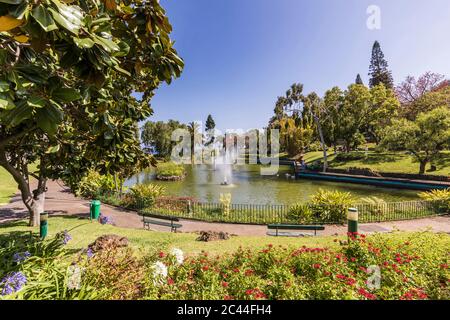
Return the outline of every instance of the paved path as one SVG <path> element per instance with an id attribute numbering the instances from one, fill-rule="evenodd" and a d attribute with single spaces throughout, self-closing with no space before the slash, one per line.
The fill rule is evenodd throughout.
<path id="1" fill-rule="evenodd" d="M 77 198 L 65 187 L 58 181 L 49 181 L 45 207 L 51 216 L 72 216 L 89 217 L 89 201 Z M 360 231 L 365 233 L 378 232 L 387 232 L 397 229 L 404 231 L 418 231 L 425 230 L 429 228 L 435 232 L 445 232 L 450 234 L 450 216 L 407 221 L 364 224 L 360 224 Z M 186 220 L 182 220 L 183 227 L 181 228 L 181 232 L 213 231 L 223 231 L 234 235 L 257 236 L 265 236 L 267 231 L 266 226 L 235 224 L 211 223 Z M 102 205 L 102 212 L 104 215 L 111 216 L 117 226 L 128 228 L 142 228 L 142 222 L 141 217 L 134 212 L 120 209 L 106 205 Z M 28 215 L 19 195 L 15 195 L 9 204 L 0 207 L 0 224 L 10 222 L 15 220 L 27 218 Z M 319 234 L 325 235 L 346 234 L 346 227 L 334 225 L 326 227 L 325 231 Z M 166 227 L 154 226 L 153 230 L 168 231 Z"/>

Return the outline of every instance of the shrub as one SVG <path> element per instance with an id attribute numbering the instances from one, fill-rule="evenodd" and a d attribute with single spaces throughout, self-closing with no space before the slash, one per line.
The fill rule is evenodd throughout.
<path id="1" fill-rule="evenodd" d="M 185 169 L 183 165 L 179 165 L 172 162 L 167 162 L 165 163 L 159 163 L 156 168 L 156 175 L 157 179 L 164 180 L 175 180 L 183 178 L 185 175 Z"/>
<path id="2" fill-rule="evenodd" d="M 313 212 L 309 206 L 308 204 L 302 203 L 296 203 L 298 204 L 293 204 L 289 209 L 287 216 L 288 219 L 293 222 L 303 224 L 314 223 L 315 221 Z"/>
<path id="3" fill-rule="evenodd" d="M 157 198 L 163 196 L 166 190 L 163 186 L 152 184 L 137 184 L 130 188 L 126 194 L 122 197 L 121 204 L 125 207 L 136 209 L 140 209 L 151 208 L 154 204 Z"/>
<path id="4" fill-rule="evenodd" d="M 97 198 L 105 193 L 109 193 L 115 191 L 115 186 L 114 177 L 111 175 L 100 175 L 97 171 L 90 170 L 86 176 L 81 179 L 74 191 L 75 195 L 90 198 Z M 121 179 L 120 186 L 123 182 Z"/>
<path id="5" fill-rule="evenodd" d="M 440 213 L 450 213 L 450 187 L 449 189 L 441 190 L 432 190 L 428 192 L 425 192 L 419 193 L 419 197 L 427 201 L 433 201 L 434 203 L 435 209 Z"/>
<path id="6" fill-rule="evenodd" d="M 219 198 L 219 202 L 221 203 L 222 208 L 222 213 L 224 216 L 228 216 L 230 213 L 231 207 L 231 203 L 232 199 L 231 198 L 231 194 L 229 193 L 223 194 L 225 193 L 221 193 Z"/>
<path id="7" fill-rule="evenodd" d="M 320 188 L 319 191 L 311 197 L 310 206 L 311 209 L 315 218 L 325 222 L 342 223 L 346 222 L 347 210 L 352 204 L 354 200 L 351 194 L 347 192 L 331 191 L 326 191 Z"/>

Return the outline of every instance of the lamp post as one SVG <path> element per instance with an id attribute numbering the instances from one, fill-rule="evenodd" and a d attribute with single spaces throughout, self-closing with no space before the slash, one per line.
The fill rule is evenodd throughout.
<path id="1" fill-rule="evenodd" d="M 348 228 L 348 232 L 353 234 L 358 232 L 358 210 L 355 208 L 349 208 L 348 211 L 347 218 Z"/>
<path id="2" fill-rule="evenodd" d="M 40 237 L 42 240 L 45 239 L 48 233 L 48 213 L 44 212 L 40 214 Z"/>

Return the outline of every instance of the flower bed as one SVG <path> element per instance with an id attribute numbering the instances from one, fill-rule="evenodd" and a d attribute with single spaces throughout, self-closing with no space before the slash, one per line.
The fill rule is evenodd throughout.
<path id="1" fill-rule="evenodd" d="M 326 248 L 290 247 L 277 247 L 270 245 L 257 250 L 240 249 L 233 253 L 221 256 L 211 256 L 204 252 L 198 255 L 186 256 L 178 249 L 138 256 L 130 247 L 121 248 L 112 246 L 98 251 L 83 250 L 68 259 L 64 244 L 71 239 L 67 233 L 58 235 L 55 239 L 42 242 L 20 239 L 12 239 L 0 248 L 0 298 L 7 299 L 221 299 L 360 299 L 364 300 L 387 299 L 450 299 L 449 235 L 427 233 L 364 236 L 355 234 L 349 235 L 350 241 Z M 13 258 L 16 252 L 27 252 L 19 262 Z"/>

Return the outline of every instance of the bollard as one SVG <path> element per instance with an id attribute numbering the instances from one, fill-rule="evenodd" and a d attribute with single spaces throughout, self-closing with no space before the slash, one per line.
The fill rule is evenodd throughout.
<path id="1" fill-rule="evenodd" d="M 45 239 L 48 233 L 48 213 L 44 212 L 40 214 L 40 237 L 42 240 Z"/>
<path id="2" fill-rule="evenodd" d="M 351 233 L 357 233 L 358 231 L 358 210 L 355 208 L 349 208 L 348 211 L 347 218 L 348 228 L 348 232 Z"/>
<path id="3" fill-rule="evenodd" d="M 93 220 L 98 220 L 99 216 L 100 216 L 100 212 L 101 202 L 98 200 L 93 200 L 90 205 L 90 219 Z"/>

